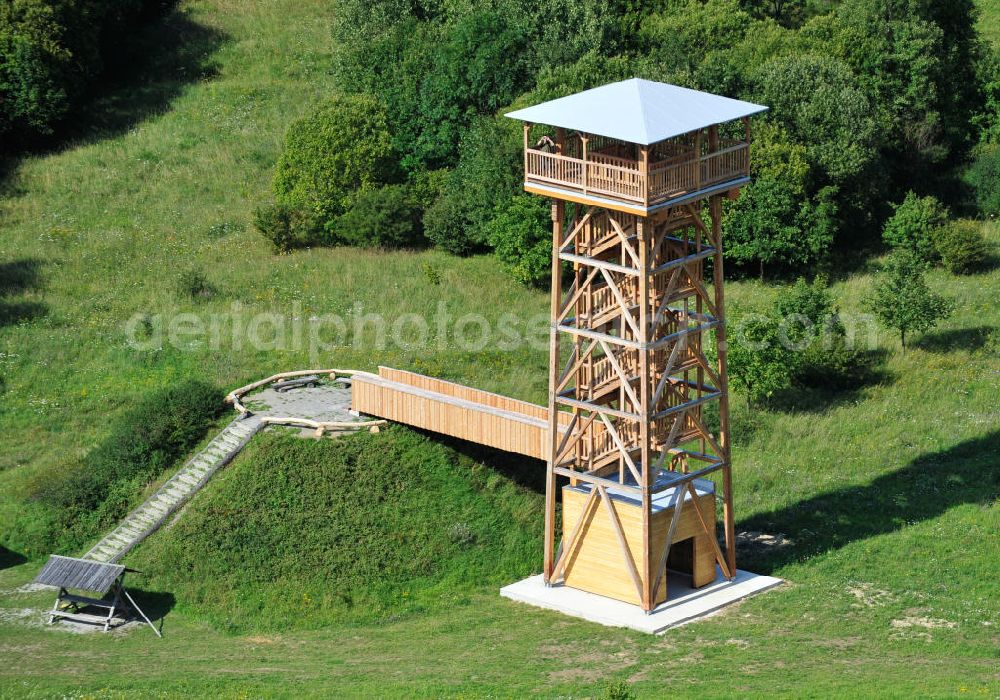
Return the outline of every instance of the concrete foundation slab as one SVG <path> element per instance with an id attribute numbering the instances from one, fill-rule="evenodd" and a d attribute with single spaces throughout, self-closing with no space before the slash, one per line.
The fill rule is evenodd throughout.
<path id="1" fill-rule="evenodd" d="M 717 582 L 699 589 L 690 588 L 690 578 L 683 574 L 671 572 L 668 578 L 668 599 L 647 615 L 640 607 L 602 596 L 561 585 L 546 587 L 542 575 L 533 576 L 502 588 L 500 593 L 505 598 L 581 618 L 607 626 L 625 627 L 639 631 L 654 634 L 709 616 L 732 604 L 781 584 L 781 579 L 738 570 L 733 581 L 726 581 L 719 571 Z"/>

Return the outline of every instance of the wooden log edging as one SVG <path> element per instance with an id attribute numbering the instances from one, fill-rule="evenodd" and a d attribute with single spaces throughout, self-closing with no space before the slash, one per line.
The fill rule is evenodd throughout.
<path id="1" fill-rule="evenodd" d="M 372 377 L 378 376 L 368 372 L 350 369 L 330 368 L 332 369 L 311 369 L 282 372 L 235 389 L 226 396 L 225 401 L 233 405 L 240 414 L 245 416 L 252 412 L 240 401 L 248 392 L 285 379 L 310 375 L 326 375 L 333 381 L 339 376 L 350 377 L 357 375 Z M 372 432 L 378 432 L 379 427 L 387 424 L 387 420 L 379 419 L 352 422 L 346 421 L 316 421 L 311 419 L 287 416 L 259 416 L 261 424 L 295 426 L 315 429 L 317 437 L 322 437 L 327 430 L 368 428 Z"/>

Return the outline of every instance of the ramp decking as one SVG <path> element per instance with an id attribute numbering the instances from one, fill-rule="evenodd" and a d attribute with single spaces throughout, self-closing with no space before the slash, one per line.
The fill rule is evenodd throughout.
<path id="1" fill-rule="evenodd" d="M 548 409 L 543 406 L 398 369 L 379 367 L 378 374 L 356 373 L 352 379 L 352 408 L 357 412 L 543 460 L 547 452 Z M 567 413 L 564 425 L 573 417 Z"/>

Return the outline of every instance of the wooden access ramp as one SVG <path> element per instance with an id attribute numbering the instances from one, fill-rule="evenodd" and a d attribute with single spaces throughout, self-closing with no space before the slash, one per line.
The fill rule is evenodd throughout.
<path id="1" fill-rule="evenodd" d="M 377 375 L 358 372 L 352 376 L 352 409 L 358 412 L 538 459 L 544 459 L 547 454 L 548 410 L 542 406 L 447 381 L 393 368 L 379 367 Z M 567 413 L 567 421 L 573 417 Z"/>

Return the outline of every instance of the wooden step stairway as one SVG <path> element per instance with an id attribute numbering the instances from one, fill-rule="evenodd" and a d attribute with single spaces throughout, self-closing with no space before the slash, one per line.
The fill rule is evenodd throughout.
<path id="1" fill-rule="evenodd" d="M 264 424 L 259 418 L 252 416 L 236 418 L 149 497 L 122 520 L 116 528 L 109 533 L 85 554 L 82 558 L 98 562 L 115 563 L 140 542 L 161 527 L 166 520 L 200 490 L 213 474 L 232 460 Z"/>

